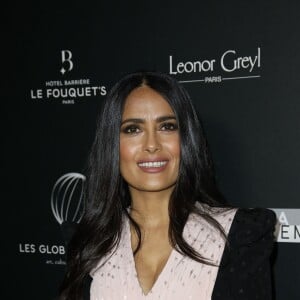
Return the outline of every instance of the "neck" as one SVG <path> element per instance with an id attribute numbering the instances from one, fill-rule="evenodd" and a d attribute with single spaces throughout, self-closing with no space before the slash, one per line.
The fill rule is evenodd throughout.
<path id="1" fill-rule="evenodd" d="M 131 200 L 131 216 L 141 227 L 146 228 L 153 228 L 163 226 L 168 226 L 169 222 L 169 217 L 168 210 L 169 202 L 172 190 L 167 190 L 156 192 L 152 192 L 138 191 L 130 188 Z"/>

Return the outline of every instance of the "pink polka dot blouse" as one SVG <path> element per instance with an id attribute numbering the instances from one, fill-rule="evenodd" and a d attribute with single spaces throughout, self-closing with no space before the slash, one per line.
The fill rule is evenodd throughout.
<path id="1" fill-rule="evenodd" d="M 194 299 L 209 300 L 211 298 L 219 267 L 204 264 L 195 261 L 179 253 L 173 248 L 166 264 L 150 291 L 145 296 L 138 280 L 131 244 L 130 228 L 128 219 L 124 217 L 124 224 L 121 239 L 118 247 L 99 262 L 98 266 L 91 274 L 93 279 L 90 290 L 90 300 L 156 300 L 160 299 L 165 300 L 173 300 Z M 225 245 L 225 242 L 220 233 L 202 218 L 196 214 L 191 214 L 184 228 L 183 236 L 190 245 L 204 257 L 209 259 L 217 265 L 220 264 Z M 215 209 L 210 213 L 223 227 L 226 234 L 229 232 L 236 209 L 225 210 L 219 209 Z"/>

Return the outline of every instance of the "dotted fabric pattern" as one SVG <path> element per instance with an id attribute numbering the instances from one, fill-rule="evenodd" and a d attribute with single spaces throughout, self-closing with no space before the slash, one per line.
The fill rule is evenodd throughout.
<path id="1" fill-rule="evenodd" d="M 212 295 L 212 300 L 272 300 L 270 257 L 273 248 L 274 240 L 273 234 L 275 229 L 276 218 L 275 213 L 265 208 L 245 209 L 240 208 L 236 213 L 229 232 L 228 239 L 228 243 L 225 247 L 215 284 Z M 90 286 L 93 278 L 88 277 L 85 283 L 83 300 L 90 300 Z"/>
<path id="2" fill-rule="evenodd" d="M 179 253 L 173 249 L 167 262 L 151 289 L 145 296 L 138 281 L 133 254 L 132 255 L 129 221 L 125 217 L 121 239 L 118 248 L 99 262 L 100 267 L 92 272 L 93 280 L 91 287 L 91 299 L 94 300 L 144 299 L 151 300 L 178 300 L 187 299 L 196 300 L 200 298 L 202 300 L 210 300 L 214 286 L 218 271 L 218 267 L 197 262 Z M 217 265 L 220 264 L 225 244 L 225 242 L 219 231 L 212 226 L 200 216 L 191 214 L 185 226 L 183 234 L 184 239 L 199 253 L 210 260 Z M 224 229 L 224 233 L 228 234 L 236 211 L 236 209 L 227 210 L 215 208 L 210 210 L 210 214 L 219 222 Z"/>
<path id="3" fill-rule="evenodd" d="M 229 244 L 225 248 L 215 285 L 212 300 L 267 300 L 272 299 L 271 272 L 270 263 L 270 256 L 272 251 L 274 240 L 273 234 L 275 227 L 276 218 L 275 213 L 267 209 L 258 208 L 254 209 L 239 209 L 232 224 L 228 238 Z"/>

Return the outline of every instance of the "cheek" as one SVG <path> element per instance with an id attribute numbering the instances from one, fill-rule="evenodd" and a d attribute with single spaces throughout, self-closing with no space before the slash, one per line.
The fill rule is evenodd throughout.
<path id="1" fill-rule="evenodd" d="M 175 159 L 179 159 L 180 157 L 180 143 L 179 138 L 175 138 L 177 139 L 173 139 L 172 141 L 168 141 L 165 146 L 168 150 L 168 151 Z"/>
<path id="2" fill-rule="evenodd" d="M 120 142 L 120 165 L 121 169 L 123 165 L 124 168 L 124 164 L 134 161 L 136 150 L 137 147 L 130 141 L 121 139 Z"/>
<path id="3" fill-rule="evenodd" d="M 124 177 L 124 170 L 126 173 L 126 161 L 128 161 L 128 155 L 129 157 L 128 149 L 125 144 L 121 142 L 120 145 L 120 172 L 122 177 Z"/>
<path id="4" fill-rule="evenodd" d="M 174 146 L 174 153 L 176 153 L 176 157 L 177 155 L 179 159 L 180 155 L 180 146 L 179 139 L 178 141 Z"/>
<path id="5" fill-rule="evenodd" d="M 178 137 L 178 140 L 175 142 L 174 143 L 172 147 L 172 150 L 171 150 L 175 159 L 176 163 L 174 164 L 176 164 L 175 168 L 176 168 L 177 175 L 178 175 L 180 163 L 181 151 L 180 142 Z"/>

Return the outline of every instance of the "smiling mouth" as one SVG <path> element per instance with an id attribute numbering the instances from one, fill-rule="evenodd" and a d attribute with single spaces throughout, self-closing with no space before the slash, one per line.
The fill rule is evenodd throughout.
<path id="1" fill-rule="evenodd" d="M 144 162 L 138 163 L 138 166 L 142 168 L 160 168 L 166 165 L 167 163 L 167 161 L 153 161 L 151 162 Z"/>

